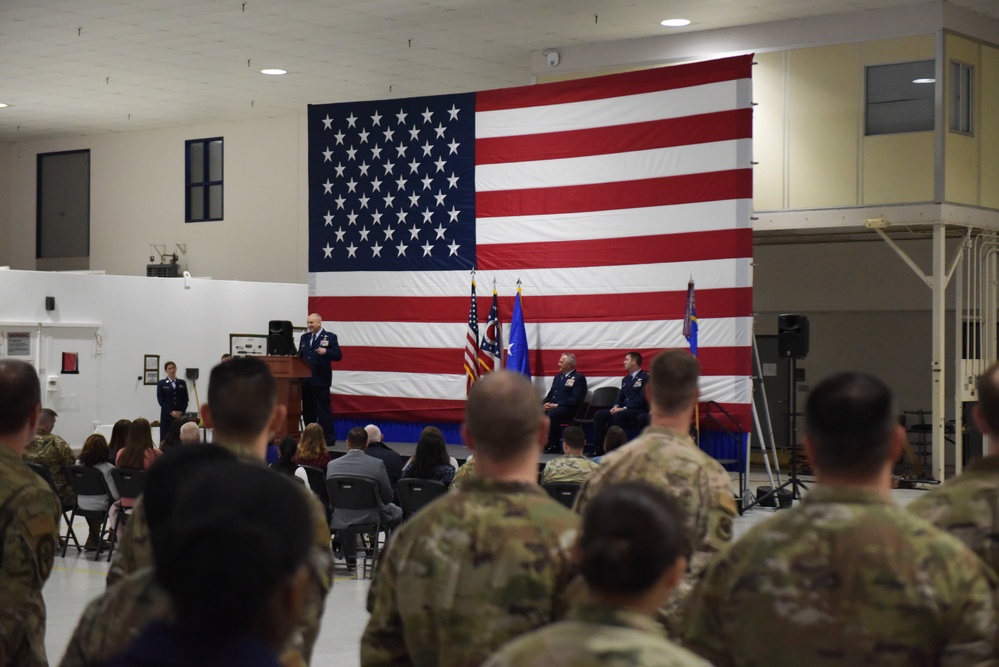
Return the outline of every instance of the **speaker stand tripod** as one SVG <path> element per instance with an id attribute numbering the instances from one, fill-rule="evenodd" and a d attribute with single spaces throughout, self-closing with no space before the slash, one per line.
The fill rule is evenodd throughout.
<path id="1" fill-rule="evenodd" d="M 773 506 L 779 510 L 780 491 L 791 487 L 791 500 L 801 500 L 801 490 L 809 488 L 798 479 L 798 440 L 796 427 L 797 423 L 797 395 L 796 386 L 797 382 L 796 363 L 797 359 L 791 356 L 789 367 L 788 396 L 788 419 L 791 454 L 791 470 L 787 481 L 761 496 L 757 498 L 742 511 L 747 510 L 757 505 L 761 505 L 771 498 L 775 499 Z"/>

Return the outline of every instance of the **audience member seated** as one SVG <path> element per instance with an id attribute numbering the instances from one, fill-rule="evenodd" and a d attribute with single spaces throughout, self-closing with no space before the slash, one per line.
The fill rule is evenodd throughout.
<path id="1" fill-rule="evenodd" d="M 158 664 L 279 666 L 278 653 L 302 617 L 309 581 L 308 559 L 311 543 L 310 509 L 300 493 L 280 477 L 251 464 L 235 463 L 227 468 L 203 471 L 183 490 L 160 536 L 152 541 L 157 580 L 174 601 L 175 620 L 151 622 L 124 654 L 108 663 L 111 667 L 134 667 Z M 236 554 L 252 554 L 252 558 L 232 557 Z"/>
<path id="2" fill-rule="evenodd" d="M 443 432 L 437 426 L 428 426 L 423 429 L 420 436 L 421 438 L 426 435 L 433 435 L 439 438 L 444 444 L 446 449 L 447 442 Z M 457 471 L 458 465 L 457 458 L 449 455 L 449 462 Z"/>
<path id="3" fill-rule="evenodd" d="M 562 448 L 564 454 L 549 461 L 543 469 L 541 484 L 558 483 L 584 483 L 597 468 L 597 464 L 585 457 L 583 453 L 585 446 L 585 434 L 579 426 L 568 426 L 563 433 Z"/>
<path id="4" fill-rule="evenodd" d="M 77 503 L 81 509 L 108 512 L 112 502 L 119 497 L 111 472 L 115 467 L 107 462 L 108 448 L 107 442 L 103 435 L 94 433 L 85 442 L 78 460 L 78 464 L 100 470 L 104 477 L 111 495 L 88 495 L 78 496 Z M 89 534 L 85 544 L 86 550 L 95 550 L 98 546 L 100 538 L 101 520 L 92 518 L 87 518 Z"/>
<path id="5" fill-rule="evenodd" d="M 446 448 L 443 440 L 432 433 L 428 433 L 420 438 L 414 455 L 408 462 L 403 471 L 402 478 L 412 478 L 433 480 L 449 486 L 454 478 L 456 470 L 450 463 Z"/>
<path id="6" fill-rule="evenodd" d="M 485 667 L 548 667 L 552 665 L 572 665 L 576 667 L 601 667 L 608 665 L 692 667 L 709 667 L 708 663 L 665 638 L 654 615 L 683 576 L 691 553 L 691 545 L 682 510 L 676 502 L 657 489 L 640 483 L 623 483 L 601 491 L 586 510 L 576 553 L 577 563 L 588 588 L 589 601 L 571 608 L 566 619 L 523 636 L 507 644 L 486 663 Z"/>
<path id="7" fill-rule="evenodd" d="M 383 441 L 383 436 L 379 427 L 373 424 L 369 424 L 365 428 L 368 438 L 367 446 L 364 452 L 368 455 L 380 459 L 385 464 L 386 472 L 393 487 L 400 478 L 402 474 L 403 463 L 402 458 L 399 454 L 385 445 Z"/>
<path id="8" fill-rule="evenodd" d="M 297 464 L 315 467 L 325 470 L 331 461 L 323 429 L 318 423 L 313 423 L 306 426 L 299 441 L 296 454 L 293 460 Z"/>
<path id="9" fill-rule="evenodd" d="M 52 433 L 58 414 L 51 409 L 43 408 L 39 417 L 36 436 L 24 451 L 24 461 L 38 463 L 46 468 L 54 481 L 61 503 L 65 506 L 72 506 L 75 502 L 75 494 L 64 472 L 65 468 L 75 462 L 75 455 L 64 439 Z"/>
<path id="10" fill-rule="evenodd" d="M 124 447 L 131 424 L 131 420 L 125 419 L 120 419 L 114 424 L 109 442 L 108 462 L 113 464 L 116 460 L 118 452 Z"/>
<path id="11" fill-rule="evenodd" d="M 557 453 L 559 448 L 561 425 L 570 422 L 576 415 L 581 404 L 585 401 L 587 393 L 587 382 L 585 376 L 576 370 L 576 356 L 571 353 L 565 353 L 560 356 L 558 363 L 559 373 L 554 377 L 550 388 L 543 401 L 543 407 L 550 420 L 546 452 Z"/>
<path id="12" fill-rule="evenodd" d="M 342 530 L 354 526 L 373 523 L 379 517 L 384 528 L 397 525 L 402 520 L 402 508 L 393 503 L 394 491 L 389 481 L 383 462 L 364 453 L 367 443 L 367 433 L 361 427 L 354 427 L 347 433 L 347 454 L 329 463 L 327 467 L 327 478 L 346 476 L 366 478 L 375 482 L 378 490 L 379 509 L 373 511 L 344 509 L 334 507 L 333 517 L 330 524 L 331 530 Z M 356 535 L 347 535 L 342 538 L 341 542 L 348 568 L 352 566 L 356 549 Z"/>
<path id="13" fill-rule="evenodd" d="M 143 418 L 137 418 L 131 422 L 126 440 L 123 448 L 119 450 L 116 459 L 116 467 L 125 469 L 147 470 L 162 452 L 156 449 L 152 438 L 150 422 Z M 128 510 L 134 506 L 136 498 L 128 497 L 120 497 L 118 502 L 113 503 L 109 516 L 111 525 L 110 529 L 118 529 L 118 514 L 123 510 Z M 120 531 L 118 537 L 122 537 Z"/>
<path id="14" fill-rule="evenodd" d="M 476 462 L 473 454 L 469 454 L 469 456 L 456 472 L 450 486 L 450 491 L 457 491 L 468 481 L 472 479 L 476 476 Z"/>
<path id="15" fill-rule="evenodd" d="M 159 448 L 162 453 L 172 448 L 183 445 L 180 434 L 183 426 L 192 421 L 187 417 L 180 417 L 173 421 L 165 439 L 160 443 Z"/>
<path id="16" fill-rule="evenodd" d="M 309 482 L 307 473 L 293 459 L 296 453 L 298 445 L 292 436 L 286 436 L 280 440 L 279 451 L 279 458 L 268 467 L 290 476 L 294 476 L 308 486 Z"/>
<path id="17" fill-rule="evenodd" d="M 192 445 L 201 444 L 201 429 L 197 422 L 193 420 L 189 420 L 182 425 L 180 431 L 180 441 L 182 445 Z"/>
<path id="18" fill-rule="evenodd" d="M 627 441 L 627 435 L 623 428 L 619 426 L 610 426 L 607 430 L 604 440 L 604 455 L 596 456 L 591 459 L 594 463 L 600 463 L 606 454 L 624 445 Z"/>
<path id="19" fill-rule="evenodd" d="M 873 376 L 846 372 L 824 379 L 812 389 L 805 406 L 804 451 L 817 480 L 798 504 L 755 526 L 716 558 L 691 600 L 683 644 L 718 666 L 875 665 L 879 666 L 946 665 L 989 665 L 997 662 L 997 578 L 990 568 L 957 539 L 896 505 L 892 500 L 892 469 L 902 450 L 906 432 L 898 423 L 891 389 Z"/>

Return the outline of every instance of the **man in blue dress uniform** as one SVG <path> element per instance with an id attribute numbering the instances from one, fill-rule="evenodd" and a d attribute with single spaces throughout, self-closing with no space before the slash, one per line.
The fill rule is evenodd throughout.
<path id="1" fill-rule="evenodd" d="M 576 356 L 571 353 L 565 353 L 560 356 L 558 364 L 560 373 L 555 376 L 550 389 L 544 400 L 543 407 L 550 420 L 550 429 L 546 451 L 556 453 L 561 451 L 561 425 L 571 422 L 576 415 L 579 407 L 586 398 L 587 390 L 586 376 L 576 370 Z"/>
<path id="2" fill-rule="evenodd" d="M 594 415 L 594 441 L 598 452 L 602 452 L 605 434 L 610 424 L 616 425 L 626 430 L 636 427 L 640 416 L 649 414 L 649 406 L 646 396 L 646 386 L 650 375 L 641 369 L 642 357 L 639 352 L 629 352 L 624 358 L 624 367 L 628 374 L 623 378 L 620 390 L 614 404 L 610 409 L 597 411 Z"/>
<path id="3" fill-rule="evenodd" d="M 302 381 L 303 420 L 306 425 L 318 422 L 323 429 L 327 444 L 333 444 L 335 440 L 330 395 L 330 389 L 332 382 L 332 361 L 341 361 L 342 355 L 336 335 L 323 329 L 322 317 L 315 313 L 308 315 L 307 325 L 309 331 L 301 336 L 298 355 L 310 366 L 312 376 Z"/>

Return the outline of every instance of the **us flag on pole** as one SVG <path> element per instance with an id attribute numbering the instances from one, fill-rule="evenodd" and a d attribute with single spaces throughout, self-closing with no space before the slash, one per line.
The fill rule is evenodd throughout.
<path id="1" fill-rule="evenodd" d="M 339 338 L 345 359 L 334 367 L 333 405 L 337 416 L 404 421 L 461 421 L 467 387 L 463 359 L 469 328 L 468 275 L 475 268 L 477 279 L 497 282 L 499 319 L 510 319 L 518 278 L 531 298 L 526 325 L 533 374 L 540 390 L 547 387 L 561 352 L 573 351 L 590 387 L 620 386 L 623 354 L 634 349 L 647 356 L 667 348 L 687 348 L 682 332 L 689 275 L 697 275 L 702 401 L 717 401 L 749 427 L 752 288 L 751 55 L 586 79 L 468 94 L 310 106 L 308 116 L 310 310 L 320 313 Z"/>
<path id="2" fill-rule="evenodd" d="M 472 387 L 479 377 L 478 360 L 479 351 L 478 328 L 478 314 L 475 282 L 473 277 L 471 284 L 471 292 L 468 325 L 465 342 L 464 365 L 466 376 L 466 393 L 470 392 Z"/>

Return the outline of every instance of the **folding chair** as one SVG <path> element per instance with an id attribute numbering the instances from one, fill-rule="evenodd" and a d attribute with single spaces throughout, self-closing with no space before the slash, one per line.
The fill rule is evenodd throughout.
<path id="1" fill-rule="evenodd" d="M 98 545 L 94 560 L 99 561 L 104 544 L 103 537 L 107 529 L 108 513 L 107 508 L 100 510 L 90 510 L 79 507 L 79 500 L 81 496 L 106 496 L 109 500 L 109 505 L 112 497 L 103 472 L 96 468 L 79 465 L 72 465 L 65 469 L 67 477 L 77 496 L 77 501 L 72 511 L 70 522 L 71 524 L 77 515 L 87 519 L 100 520 L 101 526 L 98 536 Z M 65 556 L 68 544 L 64 543 L 61 556 Z M 113 542 L 109 542 L 109 551 L 113 551 Z"/>
<path id="2" fill-rule="evenodd" d="M 326 472 L 318 467 L 302 465 L 300 466 L 306 473 L 310 489 L 319 499 L 326 510 L 327 522 L 331 520 L 332 511 L 329 494 L 326 483 Z"/>
<path id="3" fill-rule="evenodd" d="M 403 513 L 403 521 L 407 519 L 438 497 L 447 493 L 447 488 L 443 483 L 433 480 L 413 478 L 405 478 L 398 481 L 395 488 Z"/>
<path id="4" fill-rule="evenodd" d="M 582 487 L 581 483 L 573 482 L 556 482 L 542 485 L 543 487 L 551 497 L 562 504 L 567 508 L 572 509 L 574 502 Z"/>
<path id="5" fill-rule="evenodd" d="M 364 563 L 363 577 L 367 579 L 367 563 L 370 559 L 372 572 L 376 569 L 379 553 L 379 534 L 385 532 L 388 536 L 388 529 L 382 528 L 377 484 L 369 478 L 348 476 L 336 476 L 325 479 L 333 514 L 331 525 L 332 532 L 341 534 L 342 539 L 351 535 L 362 538 L 366 535 L 371 535 L 370 544 L 364 544 L 361 559 Z M 350 518 L 349 511 L 365 512 L 364 517 L 373 517 L 374 521 L 360 521 L 356 523 Z M 343 539 L 345 546 L 348 540 Z"/>
<path id="6" fill-rule="evenodd" d="M 71 513 L 75 506 L 74 504 L 64 504 L 62 501 L 51 475 L 46 467 L 38 463 L 31 461 L 25 461 L 26 465 L 47 482 L 60 504 L 62 515 L 67 527 L 66 533 L 60 536 L 63 546 L 60 556 L 64 557 L 70 538 L 79 553 L 83 551 L 72 528 Z"/>
<path id="7" fill-rule="evenodd" d="M 585 410 L 573 420 L 574 424 L 583 428 L 587 433 L 587 440 L 595 448 L 603 444 L 595 442 L 595 433 L 593 427 L 595 421 L 594 416 L 597 411 L 608 409 L 613 406 L 619 392 L 619 387 L 601 387 L 594 390 L 593 394 Z"/>
<path id="8" fill-rule="evenodd" d="M 122 503 L 124 498 L 137 499 L 144 491 L 146 480 L 146 471 L 126 468 L 114 468 L 111 473 L 120 497 L 116 504 L 118 508 L 118 520 L 122 526 L 127 522 L 127 518 L 131 513 L 131 507 L 125 508 Z M 111 530 L 111 536 L 108 559 L 109 563 L 117 540 L 117 526 Z"/>

